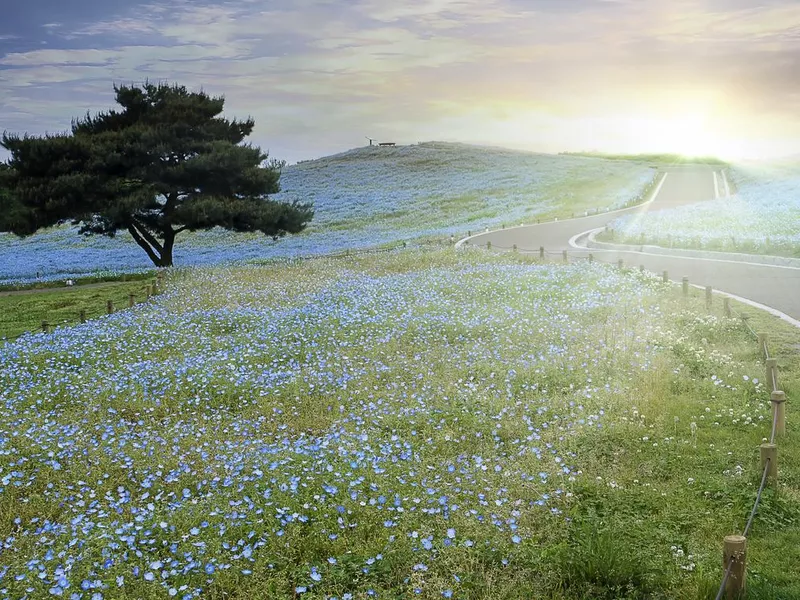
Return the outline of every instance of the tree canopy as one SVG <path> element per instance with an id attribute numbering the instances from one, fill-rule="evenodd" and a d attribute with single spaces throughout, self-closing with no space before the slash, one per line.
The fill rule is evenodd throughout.
<path id="1" fill-rule="evenodd" d="M 209 229 L 218 226 L 238 232 L 261 232 L 274 238 L 302 231 L 314 215 L 310 203 L 272 201 L 267 195 L 278 193 L 282 162 L 272 160 L 256 146 L 242 142 L 253 132 L 254 121 L 221 118 L 225 99 L 175 85 L 146 83 L 141 86 L 115 86 L 116 101 L 122 108 L 72 120 L 71 132 L 39 137 L 4 133 L 0 144 L 12 154 L 0 172 L 0 230 L 23 236 L 65 221 L 80 225 L 80 233 L 113 236 L 120 230 L 127 231 L 157 266 L 172 266 L 174 241 L 179 232 Z"/>

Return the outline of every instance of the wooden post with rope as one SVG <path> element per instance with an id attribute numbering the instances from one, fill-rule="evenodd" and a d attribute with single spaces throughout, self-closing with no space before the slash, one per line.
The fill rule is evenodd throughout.
<path id="1" fill-rule="evenodd" d="M 775 436 L 785 436 L 785 416 L 786 396 L 784 392 L 779 390 L 776 390 L 771 393 L 772 416 L 776 424 Z"/>
<path id="2" fill-rule="evenodd" d="M 724 537 L 723 544 L 723 568 L 726 573 L 730 567 L 730 573 L 725 585 L 725 596 L 726 600 L 738 600 L 744 596 L 746 589 L 746 537 L 739 535 L 730 535 Z"/>

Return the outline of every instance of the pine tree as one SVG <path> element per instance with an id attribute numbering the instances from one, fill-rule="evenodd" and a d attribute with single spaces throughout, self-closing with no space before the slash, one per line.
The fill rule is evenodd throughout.
<path id="1" fill-rule="evenodd" d="M 115 86 L 116 102 L 123 108 L 73 120 L 71 132 L 40 137 L 3 134 L 1 145 L 12 153 L 7 166 L 0 173 L 0 190 L 5 186 L 6 194 L 0 193 L 0 228 L 24 237 L 40 229 L 64 222 L 79 224 L 81 233 L 113 236 L 121 230 L 127 231 L 157 266 L 172 266 L 175 239 L 180 232 L 210 229 L 219 226 L 232 231 L 247 232 L 259 231 L 274 238 L 302 231 L 313 216 L 311 204 L 279 202 L 267 197 L 279 191 L 279 177 L 284 163 L 271 159 L 257 147 L 243 142 L 253 131 L 254 120 L 227 120 L 221 116 L 225 99 L 188 91 L 184 86 L 146 83 L 141 86 Z"/>

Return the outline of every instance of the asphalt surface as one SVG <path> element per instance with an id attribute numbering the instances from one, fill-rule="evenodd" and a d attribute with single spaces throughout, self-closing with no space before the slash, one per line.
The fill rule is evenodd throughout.
<path id="1" fill-rule="evenodd" d="M 666 176 L 653 201 L 638 207 L 563 221 L 519 227 L 485 233 L 470 237 L 467 243 L 485 247 L 489 241 L 495 249 L 511 249 L 515 244 L 519 251 L 538 254 L 540 247 L 544 247 L 551 258 L 557 259 L 564 249 L 572 256 L 587 256 L 590 252 L 596 260 L 616 264 L 621 258 L 626 266 L 640 266 L 659 275 L 666 270 L 671 280 L 680 281 L 686 276 L 692 284 L 711 287 L 773 308 L 800 321 L 800 268 L 723 260 L 651 254 L 646 252 L 592 249 L 578 250 L 570 245 L 570 240 L 581 233 L 603 227 L 609 222 L 625 214 L 639 214 L 714 199 L 717 192 L 725 194 L 722 178 L 718 172 L 716 187 L 713 168 L 707 167 L 679 167 L 665 170 Z"/>

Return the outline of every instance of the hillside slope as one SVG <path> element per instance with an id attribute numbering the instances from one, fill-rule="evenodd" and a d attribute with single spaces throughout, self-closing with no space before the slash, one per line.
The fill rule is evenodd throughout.
<path id="1" fill-rule="evenodd" d="M 176 264 L 182 266 L 325 253 L 350 248 L 365 247 L 431 236 L 443 237 L 479 228 L 549 216 L 564 216 L 594 208 L 614 207 L 629 201 L 654 175 L 645 165 L 591 158 L 545 155 L 500 149 L 436 142 L 393 148 L 365 147 L 287 167 L 282 175 L 279 199 L 313 201 L 317 213 L 307 232 L 275 242 L 259 234 L 231 234 L 222 230 L 181 235 L 176 246 Z M 55 279 L 102 271 L 137 271 L 151 267 L 144 254 L 126 234 L 115 239 L 78 237 L 74 228 L 64 225 L 22 240 L 0 233 L 0 284 L 29 281 L 37 277 Z"/>

